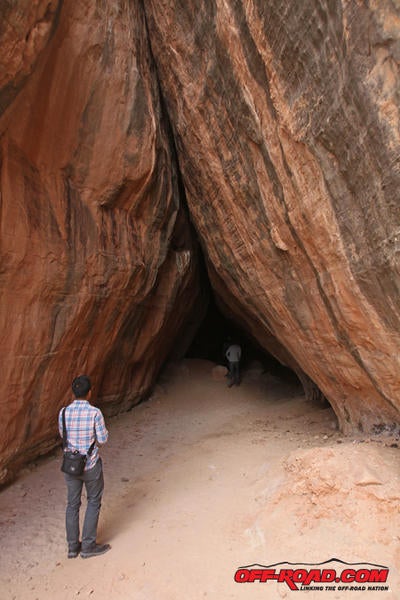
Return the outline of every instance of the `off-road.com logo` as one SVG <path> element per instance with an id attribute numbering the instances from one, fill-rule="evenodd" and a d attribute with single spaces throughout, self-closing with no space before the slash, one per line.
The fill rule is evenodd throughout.
<path id="1" fill-rule="evenodd" d="M 275 581 L 279 583 L 285 583 L 291 590 L 312 589 L 321 591 L 331 589 L 354 591 L 388 591 L 389 587 L 381 584 L 387 583 L 389 568 L 384 566 L 366 563 L 346 563 L 338 559 L 333 558 L 322 563 L 314 564 L 307 564 L 282 562 L 267 566 L 255 564 L 238 568 L 235 573 L 234 580 L 238 583 L 266 583 L 270 581 Z"/>

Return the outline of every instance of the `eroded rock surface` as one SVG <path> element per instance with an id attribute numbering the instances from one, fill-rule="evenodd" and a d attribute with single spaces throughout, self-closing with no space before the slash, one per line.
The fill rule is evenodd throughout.
<path id="1" fill-rule="evenodd" d="M 1 44 L 0 67 L 0 116 L 16 96 L 33 70 L 42 51 L 45 47 L 56 27 L 61 6 L 63 0 L 43 0 L 11 2 L 10 0 L 6 0 L 0 4 L 0 36 Z"/>
<path id="2" fill-rule="evenodd" d="M 0 10 L 0 159 L 1 222 L 0 323 L 3 374 L 0 386 L 0 481 L 8 477 L 7 469 L 54 446 L 56 412 L 68 400 L 71 377 L 82 371 L 92 374 L 103 408 L 110 413 L 129 407 L 147 394 L 161 365 L 200 318 L 200 288 L 194 239 L 181 197 L 185 190 L 190 215 L 205 254 L 209 276 L 220 306 L 258 340 L 261 345 L 298 373 L 306 390 L 321 390 L 332 405 L 344 431 L 399 421 L 399 176 L 399 6 L 389 0 L 371 1 L 368 5 L 352 0 L 288 2 L 284 0 L 242 2 L 234 0 L 187 0 L 40 1 L 4 2 Z"/>
<path id="3" fill-rule="evenodd" d="M 199 295 L 195 250 L 191 239 L 187 217 L 181 205 L 176 168 L 147 41 L 142 11 L 132 2 L 101 3 L 89 1 L 63 3 L 55 33 L 49 34 L 29 63 L 21 59 L 26 46 L 20 48 L 21 61 L 17 62 L 9 33 L 11 27 L 17 36 L 41 29 L 43 6 L 56 10 L 57 2 L 10 2 L 4 36 L 5 54 L 22 89 L 0 120 L 1 194 L 1 233 L 0 316 L 2 376 L 0 380 L 0 482 L 5 480 L 13 467 L 53 446 L 57 437 L 55 418 L 60 407 L 71 400 L 70 384 L 76 373 L 89 372 L 106 413 L 129 407 L 147 395 L 162 364 L 180 339 Z M 29 3 L 31 13 L 39 21 L 19 23 Z"/>
<path id="4" fill-rule="evenodd" d="M 364 3 L 349 0 L 293 2 L 282 0 L 243 2 L 228 0 L 188 2 L 148 0 L 145 5 L 152 51 L 177 142 L 179 160 L 191 214 L 206 253 L 211 281 L 222 304 L 254 335 L 261 344 L 316 383 L 334 407 L 343 429 L 370 428 L 375 422 L 397 420 L 400 396 L 399 374 L 399 188 L 399 57 L 400 13 L 398 4 L 389 1 Z"/>

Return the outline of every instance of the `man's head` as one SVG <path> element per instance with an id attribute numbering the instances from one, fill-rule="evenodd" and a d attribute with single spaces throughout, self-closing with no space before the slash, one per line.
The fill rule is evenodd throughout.
<path id="1" fill-rule="evenodd" d="M 89 377 L 85 375 L 80 375 L 73 380 L 72 385 L 72 390 L 75 398 L 87 398 L 91 389 L 91 382 Z"/>

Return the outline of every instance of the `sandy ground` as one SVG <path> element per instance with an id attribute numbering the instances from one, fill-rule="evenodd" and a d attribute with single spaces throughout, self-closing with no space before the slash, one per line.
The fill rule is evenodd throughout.
<path id="1" fill-rule="evenodd" d="M 381 565 L 389 567 L 388 591 L 339 591 L 337 583 L 322 591 L 300 591 L 308 599 L 400 599 L 399 474 L 400 454 L 393 438 L 344 438 L 336 429 L 333 411 L 307 402 L 298 387 L 283 383 L 255 367 L 245 372 L 242 385 L 228 390 L 224 377 L 217 378 L 210 362 L 191 360 L 169 369 L 156 388 L 152 399 L 124 415 L 108 420 L 110 440 L 102 452 L 106 484 L 98 540 L 112 543 L 112 551 L 96 558 L 67 560 L 64 534 L 65 485 L 59 469 L 60 452 L 25 470 L 16 482 L 0 493 L 0 600 L 70 600 L 83 597 L 95 600 L 219 600 L 230 599 L 275 600 L 299 597 L 284 583 L 235 583 L 234 574 L 239 567 L 255 564 L 270 566 L 277 563 L 316 564 L 335 558 L 345 562 Z"/>

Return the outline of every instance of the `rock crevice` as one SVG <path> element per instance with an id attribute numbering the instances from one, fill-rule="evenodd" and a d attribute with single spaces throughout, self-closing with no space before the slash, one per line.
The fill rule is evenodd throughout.
<path id="1" fill-rule="evenodd" d="M 0 329 L 4 365 L 0 393 L 0 480 L 5 481 L 16 466 L 56 444 L 55 422 L 58 409 L 69 400 L 69 383 L 78 372 L 89 372 L 96 382 L 97 398 L 108 415 L 128 408 L 149 394 L 162 364 L 188 345 L 204 313 L 206 288 L 202 284 L 200 246 L 210 283 L 220 308 L 265 349 L 298 374 L 308 394 L 323 394 L 333 406 L 344 432 L 399 422 L 399 239 L 399 9 L 389 0 L 366 5 L 353 0 L 286 2 L 189 1 L 115 0 L 106 3 L 32 0 L 28 8 L 19 0 L 0 8 L 2 55 L 0 59 Z"/>

